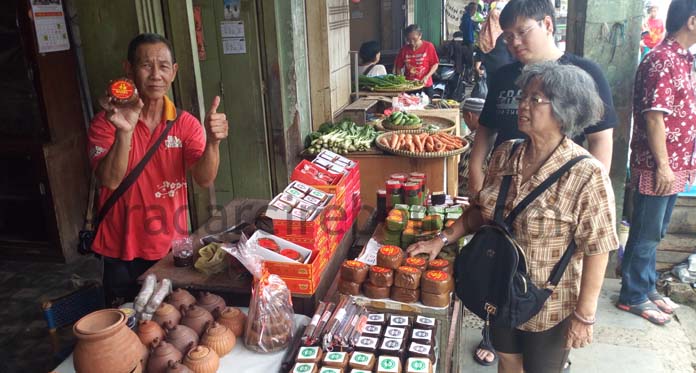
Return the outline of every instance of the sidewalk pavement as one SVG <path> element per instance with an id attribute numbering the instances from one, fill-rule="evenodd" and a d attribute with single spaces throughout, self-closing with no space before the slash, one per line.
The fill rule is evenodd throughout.
<path id="1" fill-rule="evenodd" d="M 620 281 L 616 279 L 606 279 L 600 296 L 597 315 L 597 322 L 594 329 L 594 341 L 589 347 L 571 351 L 572 373 L 583 373 L 629 372 L 634 373 L 696 373 L 696 310 L 683 306 L 677 309 L 672 321 L 665 326 L 657 326 L 639 317 L 617 309 L 615 305 L 620 288 Z M 463 343 L 459 343 L 459 354 L 461 373 L 497 373 L 497 366 L 484 367 L 476 363 L 471 356 L 481 339 L 480 320 L 474 316 L 468 315 L 463 325 L 462 336 Z"/>

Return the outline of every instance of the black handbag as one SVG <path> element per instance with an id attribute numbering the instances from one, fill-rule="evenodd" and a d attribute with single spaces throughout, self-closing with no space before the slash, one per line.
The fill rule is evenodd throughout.
<path id="1" fill-rule="evenodd" d="M 171 121 L 167 121 L 165 128 L 154 144 L 150 147 L 144 156 L 128 175 L 127 175 L 109 197 L 99 211 L 96 220 L 92 221 L 92 215 L 95 185 L 94 176 L 92 178 L 87 214 L 84 228 L 79 232 L 78 253 L 85 255 L 92 253 L 92 246 L 99 224 L 122 195 L 133 185 L 144 169 L 154 154 L 167 137 L 176 120 Z M 176 117 L 178 119 L 181 113 L 177 108 Z"/>
<path id="2" fill-rule="evenodd" d="M 474 235 L 472 239 L 462 250 L 455 260 L 456 293 L 466 307 L 486 322 L 486 328 L 490 325 L 503 328 L 514 328 L 528 321 L 539 312 L 558 284 L 575 251 L 575 243 L 572 239 L 560 260 L 555 265 L 544 287 L 539 289 L 531 280 L 527 272 L 527 264 L 524 251 L 515 240 L 512 230 L 512 223 L 518 214 L 576 164 L 589 156 L 580 156 L 572 159 L 551 175 L 528 195 L 503 220 L 503 213 L 506 199 L 513 175 L 507 175 L 503 177 L 494 213 L 494 219 L 489 225 L 485 225 Z M 484 329 L 484 336 L 488 335 Z"/>

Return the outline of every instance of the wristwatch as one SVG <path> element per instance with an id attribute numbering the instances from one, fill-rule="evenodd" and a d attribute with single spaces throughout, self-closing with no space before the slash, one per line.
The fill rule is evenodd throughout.
<path id="1" fill-rule="evenodd" d="M 445 234 L 441 231 L 434 236 L 441 240 L 445 246 L 449 244 L 449 239 L 444 235 Z"/>

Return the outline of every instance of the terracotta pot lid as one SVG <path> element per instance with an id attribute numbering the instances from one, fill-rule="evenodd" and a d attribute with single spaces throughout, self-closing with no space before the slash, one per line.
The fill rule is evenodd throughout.
<path id="1" fill-rule="evenodd" d="M 192 360 L 198 360 L 206 358 L 210 353 L 210 349 L 208 347 L 201 345 L 199 345 L 189 351 L 187 355 Z"/>
<path id="2" fill-rule="evenodd" d="M 168 303 L 164 302 L 163 301 L 154 313 L 160 315 L 163 314 L 172 312 L 177 309 L 172 305 Z"/>

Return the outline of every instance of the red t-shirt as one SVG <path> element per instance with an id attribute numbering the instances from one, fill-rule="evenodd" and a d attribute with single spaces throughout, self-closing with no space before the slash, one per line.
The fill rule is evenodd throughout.
<path id="1" fill-rule="evenodd" d="M 100 224 L 92 247 L 95 252 L 107 257 L 129 260 L 136 258 L 155 260 L 165 257 L 171 246 L 172 239 L 188 235 L 186 170 L 202 157 L 205 146 L 205 134 L 201 123 L 191 114 L 182 111 L 169 133 L 134 184 L 119 199 Z M 160 135 L 166 126 L 166 120 L 176 118 L 175 106 L 165 97 L 165 111 L 161 122 L 151 134 L 144 122 L 139 121 L 133 133 L 127 173 L 133 169 Z M 89 157 L 92 168 L 96 169 L 100 160 L 107 155 L 115 139 L 115 127 L 105 119 L 105 113 L 101 112 L 93 119 L 88 132 Z M 100 208 L 113 191 L 101 186 L 98 204 Z"/>
<path id="2" fill-rule="evenodd" d="M 414 51 L 410 45 L 403 46 L 396 57 L 395 65 L 400 66 L 404 66 L 404 74 L 407 80 L 422 80 L 432 67 L 434 65 L 439 63 L 439 59 L 435 48 L 433 44 L 427 41 L 423 41 L 421 47 L 415 50 Z M 433 85 L 432 77 L 429 77 L 425 83 L 425 87 L 429 87 Z"/>
<path id="3" fill-rule="evenodd" d="M 645 195 L 656 195 L 654 178 L 656 165 L 653 155 L 649 148 L 644 113 L 648 111 L 658 111 L 664 113 L 666 147 L 670 167 L 676 178 L 668 195 L 681 193 L 688 182 L 694 183 L 696 176 L 696 97 L 691 76 L 692 57 L 688 50 L 683 49 L 674 39 L 668 38 L 643 59 L 636 73 L 633 109 L 634 122 L 631 143 L 631 158 L 630 162 L 631 176 L 630 185 Z"/>

